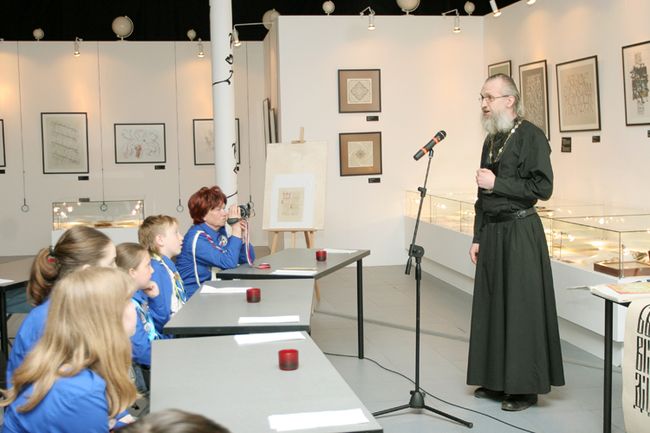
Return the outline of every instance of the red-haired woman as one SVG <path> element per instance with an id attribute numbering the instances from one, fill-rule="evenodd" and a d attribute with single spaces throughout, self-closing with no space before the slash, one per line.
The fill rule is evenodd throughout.
<path id="1" fill-rule="evenodd" d="M 240 218 L 240 208 L 236 205 L 232 205 L 226 210 L 227 197 L 218 186 L 209 187 L 203 187 L 192 195 L 187 204 L 194 224 L 185 235 L 181 252 L 177 257 L 176 265 L 182 279 L 188 298 L 200 287 L 203 282 L 211 279 L 211 268 L 229 269 L 247 261 L 247 250 L 251 263 L 255 258 L 252 245 L 246 245 L 242 241 L 246 236 L 247 223 L 245 219 L 240 219 L 231 225 L 231 236 L 227 234 L 225 227 L 228 218 Z"/>

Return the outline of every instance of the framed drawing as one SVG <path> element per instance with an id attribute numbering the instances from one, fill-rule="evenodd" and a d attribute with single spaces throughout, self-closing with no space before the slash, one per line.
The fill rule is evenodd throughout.
<path id="1" fill-rule="evenodd" d="M 624 92 L 626 125 L 645 125 L 650 124 L 649 76 L 648 73 L 648 63 L 650 63 L 650 41 L 647 41 L 622 47 Z"/>
<path id="2" fill-rule="evenodd" d="M 118 123 L 114 124 L 115 146 L 115 160 L 116 164 L 146 163 L 166 163 L 165 123 L 152 123 L 126 124 Z"/>
<path id="3" fill-rule="evenodd" d="M 511 60 L 506 60 L 508 61 L 504 61 L 488 65 L 488 77 L 492 76 L 500 73 L 511 77 Z"/>
<path id="4" fill-rule="evenodd" d="M 5 150 L 4 131 L 4 123 L 3 119 L 0 119 L 0 167 L 6 167 L 6 157 Z"/>
<path id="5" fill-rule="evenodd" d="M 339 113 L 374 112 L 381 112 L 381 88 L 380 69 L 346 69 L 344 70 L 338 70 L 338 87 Z"/>
<path id="6" fill-rule="evenodd" d="M 361 133 L 339 133 L 339 140 L 340 162 L 340 176 L 371 175 L 382 174 L 381 139 L 381 132 L 365 132 Z"/>
<path id="7" fill-rule="evenodd" d="M 41 114 L 42 142 L 43 174 L 89 173 L 88 135 L 87 130 L 87 112 L 50 112 Z"/>
<path id="8" fill-rule="evenodd" d="M 236 136 L 236 140 L 234 146 L 234 154 L 235 160 L 237 164 L 241 164 L 241 156 L 240 135 L 240 122 L 239 118 L 235 118 Z"/>
<path id="9" fill-rule="evenodd" d="M 270 116 L 270 100 L 267 98 L 263 100 L 263 119 L 265 144 L 271 143 L 271 136 L 269 116 Z"/>
<path id="10" fill-rule="evenodd" d="M 526 119 L 540 128 L 545 134 L 548 139 L 550 139 L 548 95 L 547 65 L 546 60 L 543 60 L 525 64 L 519 66 L 519 88 L 522 102 L 524 107 Z"/>
<path id="11" fill-rule="evenodd" d="M 598 79 L 597 56 L 589 57 L 562 63 L 556 65 L 558 100 L 558 108 L 560 132 L 583 131 L 600 130 L 599 88 Z"/>
<path id="12" fill-rule="evenodd" d="M 193 119 L 193 133 L 194 155 L 194 165 L 215 165 L 215 158 L 213 142 L 213 119 Z"/>

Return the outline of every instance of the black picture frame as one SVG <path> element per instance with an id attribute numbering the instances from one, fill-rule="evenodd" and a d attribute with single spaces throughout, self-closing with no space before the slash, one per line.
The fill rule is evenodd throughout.
<path id="1" fill-rule="evenodd" d="M 556 65 L 557 90 L 559 126 L 560 132 L 592 131 L 601 129 L 601 123 L 597 55 L 560 63 Z"/>
<path id="2" fill-rule="evenodd" d="M 643 125 L 650 125 L 649 73 L 647 65 L 650 63 L 650 40 L 622 47 L 622 57 L 625 111 L 626 126 Z"/>
<path id="3" fill-rule="evenodd" d="M 378 175 L 382 174 L 382 151 L 381 132 L 377 131 L 373 132 L 365 132 L 339 133 L 339 148 L 340 170 L 340 176 Z"/>
<path id="4" fill-rule="evenodd" d="M 524 107 L 526 119 L 543 130 L 546 136 L 550 141 L 549 109 L 548 96 L 548 86 L 547 63 L 546 59 L 519 65 L 519 89 L 522 103 Z"/>
<path id="5" fill-rule="evenodd" d="M 360 113 L 381 112 L 381 69 L 340 69 L 338 72 L 338 91 L 339 113 Z"/>
<path id="6" fill-rule="evenodd" d="M 43 174 L 89 174 L 88 126 L 87 112 L 41 112 L 41 130 Z"/>
<path id="7" fill-rule="evenodd" d="M 211 165 L 215 165 L 215 159 L 213 143 L 213 138 L 214 130 L 213 119 L 193 119 L 193 139 L 194 161 L 194 166 Z"/>
<path id="8" fill-rule="evenodd" d="M 114 123 L 114 152 L 116 164 L 149 164 L 166 163 L 166 135 L 164 123 Z"/>
<path id="9" fill-rule="evenodd" d="M 503 74 L 511 77 L 512 71 L 512 65 L 511 60 L 502 61 L 488 65 L 488 78 L 498 73 L 502 73 Z"/>
<path id="10" fill-rule="evenodd" d="M 5 146 L 4 125 L 4 120 L 0 118 L 0 167 L 2 168 L 6 167 L 6 157 Z"/>

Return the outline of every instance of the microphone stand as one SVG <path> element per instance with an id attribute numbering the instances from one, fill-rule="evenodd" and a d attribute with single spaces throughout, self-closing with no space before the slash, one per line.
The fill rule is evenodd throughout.
<path id="1" fill-rule="evenodd" d="M 432 159 L 434 154 L 433 149 L 430 149 L 425 177 L 423 186 L 418 188 L 420 195 L 420 201 L 412 241 L 409 248 L 409 255 L 406 266 L 405 274 L 410 275 L 412 264 L 412 259 L 415 258 L 416 266 L 415 278 L 416 282 L 416 325 L 415 334 L 416 338 L 415 353 L 415 389 L 409 392 L 411 396 L 408 404 L 402 405 L 379 411 L 373 413 L 372 416 L 378 416 L 394 412 L 405 409 L 424 409 L 452 420 L 464 425 L 469 428 L 473 428 L 473 423 L 469 422 L 426 405 L 424 401 L 424 394 L 420 388 L 420 379 L 419 375 L 420 365 L 420 309 L 421 287 L 421 260 L 425 252 L 424 248 L 415 243 L 419 226 L 422 209 L 427 190 L 426 188 Z"/>

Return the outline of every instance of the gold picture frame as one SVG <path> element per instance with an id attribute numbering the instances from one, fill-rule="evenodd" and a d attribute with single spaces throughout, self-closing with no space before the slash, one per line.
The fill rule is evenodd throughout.
<path id="1" fill-rule="evenodd" d="M 382 174 L 381 137 L 381 132 L 357 132 L 355 133 L 339 133 L 339 140 L 340 170 L 340 176 L 375 175 Z"/>

